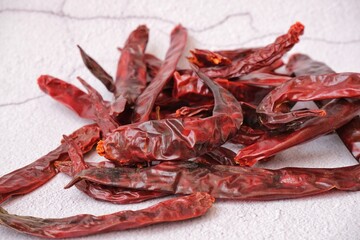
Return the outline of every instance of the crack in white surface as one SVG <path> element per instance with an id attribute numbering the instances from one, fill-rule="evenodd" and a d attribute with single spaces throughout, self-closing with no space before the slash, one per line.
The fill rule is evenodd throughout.
<path id="1" fill-rule="evenodd" d="M 29 102 L 37 100 L 47 95 L 42 94 L 44 95 L 40 95 L 33 97 L 32 97 L 22 100 L 15 102 L 4 103 L 0 103 L 0 108 L 5 107 L 11 107 L 25 104 Z"/>
<path id="2" fill-rule="evenodd" d="M 38 10 L 9 8 L 1 9 L 0 14 L 8 12 L 19 13 L 32 13 L 41 14 L 59 17 L 61 18 L 75 20 L 79 21 L 100 20 L 113 20 L 124 21 L 133 19 L 146 20 L 153 20 L 168 24 L 175 25 L 179 23 L 168 19 L 157 16 L 143 15 L 136 15 L 114 16 L 104 16 L 106 15 L 98 16 L 80 17 L 68 14 L 66 14 L 63 10 L 66 3 L 66 0 L 61 4 L 61 8 L 58 12 L 42 10 Z M 257 31 L 253 24 L 253 18 L 250 12 L 238 12 L 237 13 L 229 14 L 213 24 L 211 24 L 202 28 L 195 28 L 187 27 L 188 30 L 192 32 L 199 33 L 205 32 L 212 29 L 217 28 L 224 24 L 228 21 L 233 18 L 241 17 L 245 17 L 249 19 L 249 23 L 252 30 Z"/>

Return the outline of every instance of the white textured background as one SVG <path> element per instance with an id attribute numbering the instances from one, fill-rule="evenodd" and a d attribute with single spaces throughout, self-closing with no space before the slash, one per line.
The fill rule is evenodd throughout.
<path id="1" fill-rule="evenodd" d="M 48 1 L 34 0 L 28 1 L 0 0 L 0 176 L 34 161 L 56 147 L 64 133 L 70 133 L 87 122 L 43 94 L 36 85 L 36 78 L 42 74 L 49 74 L 76 84 L 75 77 L 81 75 L 110 99 L 105 88 L 85 70 L 75 44 L 79 44 L 113 75 L 119 54 L 115 47 L 121 46 L 130 32 L 140 24 L 146 23 L 150 29 L 150 40 L 147 51 L 163 57 L 167 49 L 170 31 L 175 24 L 180 23 L 189 29 L 188 49 L 195 47 L 214 49 L 220 49 L 263 45 L 272 42 L 276 36 L 287 31 L 290 25 L 299 20 L 307 27 L 300 43 L 291 51 L 309 54 L 316 60 L 324 61 L 336 71 L 360 71 L 360 1 L 185 1 L 98 1 L 80 0 Z M 360 239 L 360 192 L 333 192 L 328 194 L 300 199 L 268 202 L 218 201 L 206 216 L 190 221 L 152 226 L 141 229 L 93 236 L 87 239 L 239 239 Z M 154 201 L 133 205 L 116 205 L 92 200 L 74 188 L 67 190 L 62 188 L 70 179 L 60 173 L 55 179 L 33 193 L 6 202 L 3 206 L 11 213 L 44 217 L 62 217 L 83 213 L 101 215 L 125 209 L 141 209 L 158 201 Z M 324 167 L 337 167 L 357 164 L 335 134 L 293 148 L 278 155 L 275 160 L 262 166 L 274 168 L 289 166 Z M 0 226 L 0 239 L 35 239 L 7 229 Z"/>

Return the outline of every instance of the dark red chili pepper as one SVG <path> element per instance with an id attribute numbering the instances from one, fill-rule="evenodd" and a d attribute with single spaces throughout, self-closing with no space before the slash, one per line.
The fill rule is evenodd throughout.
<path id="1" fill-rule="evenodd" d="M 260 160 L 271 156 L 281 151 L 296 145 L 302 143 L 331 132 L 347 123 L 360 113 L 360 100 L 342 99 L 336 99 L 324 106 L 323 110 L 327 113 L 326 116 L 314 118 L 306 122 L 299 128 L 292 132 L 287 132 L 276 135 L 269 135 L 263 138 L 259 141 L 242 149 L 237 155 L 235 159 L 240 165 L 251 166 Z"/>
<path id="2" fill-rule="evenodd" d="M 263 67 L 271 64 L 279 59 L 296 44 L 299 40 L 299 36 L 303 34 L 304 27 L 301 23 L 297 22 L 289 29 L 288 33 L 277 38 L 274 43 L 268 45 L 262 48 L 257 49 L 246 57 L 242 58 L 237 61 L 233 61 L 231 66 L 218 67 L 206 68 L 202 69 L 208 76 L 213 77 L 229 78 L 238 77 L 246 74 L 256 70 Z"/>
<path id="3" fill-rule="evenodd" d="M 47 182 L 57 174 L 57 171 L 54 165 L 54 161 L 64 161 L 69 159 L 67 152 L 68 152 L 68 147 L 66 143 L 63 143 L 54 150 L 30 164 L 24 167 L 0 177 L 0 203 L 1 203 L 13 196 L 26 194 L 35 190 Z M 87 125 L 77 130 L 70 135 L 69 138 L 73 139 L 83 153 L 90 151 L 94 145 L 100 138 L 100 129 L 95 125 Z"/>
<path id="4" fill-rule="evenodd" d="M 243 119 L 241 107 L 237 100 L 226 90 L 214 82 L 201 72 L 197 72 L 200 78 L 206 83 L 213 93 L 215 102 L 212 116 L 205 118 L 193 118 L 154 120 L 142 123 L 138 123 L 119 127 L 107 136 L 104 140 L 100 141 L 97 147 L 98 153 L 109 159 L 122 163 L 132 163 L 157 160 L 184 160 L 201 155 L 221 145 L 234 136 L 240 128 Z"/>
<path id="5" fill-rule="evenodd" d="M 171 38 L 169 50 L 167 51 L 165 59 L 156 76 L 142 93 L 137 99 L 134 110 L 133 118 L 133 122 L 143 122 L 148 120 L 156 99 L 160 92 L 172 76 L 176 68 L 177 63 L 181 56 L 185 47 L 187 38 L 187 33 L 186 29 L 179 25 L 174 28 L 171 34 Z"/>
<path id="6" fill-rule="evenodd" d="M 142 93 L 146 86 L 146 66 L 144 58 L 144 54 L 147 44 L 149 36 L 149 30 L 145 25 L 141 25 L 131 33 L 128 38 L 125 44 L 121 51 L 121 55 L 119 59 L 116 76 L 115 87 L 116 85 L 115 96 L 116 99 L 120 98 L 125 99 L 128 104 L 133 105 L 140 94 Z"/>
<path id="7" fill-rule="evenodd" d="M 111 186 L 124 187 L 135 189 L 163 191 L 175 194 L 188 194 L 196 192 L 206 192 L 217 198 L 225 199 L 248 200 L 272 200 L 302 197 L 321 193 L 335 189 L 343 191 L 360 191 L 360 165 L 340 168 L 285 168 L 276 170 L 272 170 L 259 168 L 250 168 L 235 166 L 213 165 L 208 165 L 192 162 L 164 162 L 152 167 L 140 169 L 122 168 L 102 168 L 85 170 L 73 179 L 66 187 L 69 187 L 79 181 L 84 180 Z"/>
<path id="8" fill-rule="evenodd" d="M 336 73 L 332 69 L 325 64 L 321 62 L 315 61 L 308 56 L 303 54 L 293 54 L 289 59 L 289 60 L 286 66 L 287 71 L 294 77 L 296 77 L 308 75 L 318 75 L 329 74 Z"/>
<path id="9" fill-rule="evenodd" d="M 114 92 L 115 91 L 115 87 L 113 79 L 95 60 L 88 55 L 87 54 L 80 46 L 78 46 L 83 61 L 85 65 L 94 76 L 99 79 L 110 92 Z"/>
<path id="10" fill-rule="evenodd" d="M 337 74 L 331 74 L 297 77 L 290 80 L 271 91 L 261 102 L 257 108 L 257 111 L 260 115 L 261 123 L 269 129 L 275 129 L 280 127 L 284 127 L 285 124 L 294 124 L 298 121 L 312 117 L 323 116 L 327 113 L 323 110 L 297 110 L 289 112 L 290 111 L 289 102 L 332 99 L 346 97 L 360 97 L 360 74 L 354 73 L 339 73 Z"/>
<path id="11" fill-rule="evenodd" d="M 179 221 L 198 217 L 204 215 L 212 205 L 214 201 L 213 197 L 206 193 L 197 193 L 187 196 L 179 197 L 165 201 L 141 210 L 134 211 L 128 210 L 100 216 L 96 216 L 88 214 L 83 214 L 65 218 L 53 219 L 47 219 L 25 216 L 21 216 L 10 214 L 0 207 L 0 224 L 29 235 L 48 238 L 64 238 L 77 237 L 106 232 L 117 231 L 142 227 L 159 223 Z"/>

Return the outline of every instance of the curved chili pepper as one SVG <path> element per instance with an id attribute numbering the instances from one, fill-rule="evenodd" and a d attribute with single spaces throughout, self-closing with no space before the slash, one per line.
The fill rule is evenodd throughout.
<path id="1" fill-rule="evenodd" d="M 92 58 L 78 45 L 79 50 L 83 61 L 85 65 L 94 76 L 99 79 L 110 92 L 114 92 L 115 91 L 115 87 L 113 79 L 96 61 Z"/>
<path id="2" fill-rule="evenodd" d="M 256 49 L 253 53 L 249 54 L 246 58 L 242 58 L 237 61 L 233 61 L 232 65 L 230 66 L 221 67 L 203 68 L 202 71 L 209 76 L 215 78 L 215 77 L 228 78 L 238 77 L 246 74 L 256 70 L 263 67 L 271 64 L 279 59 L 296 44 L 299 40 L 299 36 L 303 34 L 304 26 L 298 22 L 291 26 L 287 34 L 281 36 L 276 39 L 275 42 L 264 47 Z"/>
<path id="3" fill-rule="evenodd" d="M 39 86 L 41 90 L 53 98 L 78 114 L 80 117 L 88 119 L 95 120 L 96 118 L 95 114 L 96 110 L 94 108 L 92 104 L 91 97 L 86 93 L 79 89 L 75 86 L 62 80 L 56 78 L 48 75 L 41 75 L 37 81 Z"/>
<path id="4" fill-rule="evenodd" d="M 144 54 L 147 44 L 149 36 L 149 30 L 145 25 L 141 25 L 131 33 L 126 41 L 125 45 L 122 49 L 121 54 L 118 63 L 115 84 L 116 88 L 115 93 L 115 99 L 121 98 L 125 99 L 128 104 L 133 105 L 140 94 L 142 93 L 146 86 L 146 65 L 144 59 Z"/>
<path id="5" fill-rule="evenodd" d="M 317 75 L 329 73 L 336 73 L 332 69 L 325 64 L 321 62 L 315 61 L 308 56 L 303 54 L 295 54 L 290 57 L 286 67 L 291 74 L 295 76 L 312 75 Z M 356 160 L 360 161 L 360 119 L 357 115 L 353 120 L 341 127 L 335 130 L 345 145 L 349 150 L 352 154 Z M 324 105 L 324 101 L 316 101 L 315 103 L 320 107 Z"/>
<path id="6" fill-rule="evenodd" d="M 64 218 L 52 219 L 47 219 L 25 216 L 21 216 L 10 214 L 0 207 L 0 224 L 26 234 L 40 237 L 53 238 L 64 238 L 77 237 L 112 231 L 117 231 L 142 227 L 159 223 L 179 221 L 195 218 L 204 215 L 212 205 L 214 201 L 213 197 L 206 193 L 196 193 L 188 196 L 179 197 L 165 201 L 141 210 L 134 211 L 128 210 L 100 216 L 96 216 L 88 214 L 83 214 Z"/>
<path id="7" fill-rule="evenodd" d="M 47 182 L 57 174 L 57 171 L 54 165 L 54 161 L 64 161 L 69 159 L 68 153 L 68 147 L 66 143 L 62 143 L 59 147 L 30 164 L 5 175 L 0 178 L 0 203 L 1 203 L 13 196 L 23 195 L 33 191 Z M 73 139 L 77 145 L 79 145 L 81 151 L 85 153 L 89 151 L 100 138 L 100 129 L 95 125 L 87 125 L 77 130 L 70 135 L 69 138 Z"/>
<path id="8" fill-rule="evenodd" d="M 257 142 L 240 150 L 235 159 L 240 165 L 247 166 L 251 166 L 260 160 L 271 156 L 281 151 L 296 145 L 326 134 L 344 125 L 360 113 L 360 100 L 342 99 L 336 99 L 324 106 L 323 110 L 327 112 L 326 116 L 314 118 L 304 123 L 301 127 L 290 133 L 287 132 L 273 136 L 269 135 Z"/>
<path id="9" fill-rule="evenodd" d="M 260 116 L 261 123 L 269 129 L 275 129 L 280 127 L 284 127 L 284 124 L 293 124 L 302 119 L 317 116 L 323 116 L 327 113 L 323 110 L 297 110 L 288 112 L 290 109 L 289 102 L 330 99 L 346 97 L 360 97 L 360 74 L 356 73 L 340 73 L 338 74 L 329 74 L 310 76 L 304 76 L 293 78 L 270 92 L 260 103 L 257 108 L 257 112 Z"/>
<path id="10" fill-rule="evenodd" d="M 202 119 L 196 118 L 187 118 L 156 120 L 128 125 L 119 127 L 107 136 L 104 140 L 98 143 L 97 150 L 100 155 L 123 164 L 131 162 L 140 162 L 158 160 L 176 160 L 187 159 L 201 155 L 222 144 L 235 135 L 242 123 L 243 118 L 240 105 L 234 97 L 226 90 L 214 82 L 201 72 L 197 72 L 199 76 L 209 87 L 212 91 L 214 96 L 215 102 L 213 110 L 213 116 Z"/>
<path id="11" fill-rule="evenodd" d="M 167 51 L 165 59 L 155 78 L 151 82 L 150 84 L 142 93 L 137 99 L 135 105 L 133 116 L 133 122 L 143 122 L 149 120 L 149 116 L 154 105 L 156 99 L 160 92 L 169 80 L 173 74 L 176 69 L 177 64 L 185 47 L 187 38 L 187 33 L 186 29 L 179 25 L 172 30 L 169 50 Z"/>
<path id="12" fill-rule="evenodd" d="M 237 166 L 209 165 L 192 162 L 164 162 L 155 166 L 136 170 L 128 168 L 109 168 L 91 169 L 83 171 L 66 186 L 69 187 L 79 181 L 84 180 L 111 186 L 124 187 L 136 189 L 163 191 L 175 194 L 189 194 L 195 192 L 206 192 L 217 198 L 223 199 L 246 200 L 272 200 L 302 197 L 322 193 L 335 189 L 343 191 L 360 191 L 360 165 L 338 168 L 284 168 L 276 170 L 272 170 L 259 168 L 246 168 Z"/>

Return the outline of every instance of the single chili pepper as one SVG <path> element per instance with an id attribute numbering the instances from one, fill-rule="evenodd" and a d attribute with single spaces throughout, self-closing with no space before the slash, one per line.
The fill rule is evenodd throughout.
<path id="1" fill-rule="evenodd" d="M 113 79 L 100 65 L 92 58 L 78 45 L 79 50 L 83 61 L 85 65 L 94 76 L 99 79 L 110 92 L 114 92 L 115 90 L 114 80 Z"/>
<path id="2" fill-rule="evenodd" d="M 200 68 L 205 67 L 222 66 L 226 66 L 231 65 L 231 60 L 217 53 L 202 49 L 193 49 L 195 50 L 190 50 L 190 52 L 192 56 L 188 57 L 188 61 L 193 64 L 199 67 Z"/>
<path id="3" fill-rule="evenodd" d="M 225 89 L 215 83 L 203 73 L 196 71 L 200 78 L 206 83 L 213 93 L 215 102 L 212 116 L 205 118 L 193 118 L 154 120 L 142 123 L 138 123 L 119 127 L 107 136 L 104 140 L 100 141 L 97 147 L 97 152 L 108 159 L 116 161 L 120 163 L 139 162 L 159 160 L 182 160 L 187 159 L 201 155 L 224 143 L 235 135 L 241 126 L 243 119 L 241 107 L 235 98 Z"/>
<path id="4" fill-rule="evenodd" d="M 81 90 L 75 86 L 62 80 L 56 78 L 48 75 L 41 75 L 37 81 L 39 86 L 41 90 L 56 100 L 72 110 L 77 113 L 80 117 L 88 119 L 95 120 L 96 118 L 95 114 L 96 110 L 94 108 L 92 104 L 91 97 L 86 93 Z M 106 101 L 105 104 L 109 104 Z"/>
<path id="5" fill-rule="evenodd" d="M 32 163 L 26 166 L 0 177 L 0 203 L 1 203 L 13 196 L 22 195 L 29 193 L 40 187 L 54 177 L 58 172 L 54 166 L 54 161 L 63 161 L 68 160 L 68 147 L 66 143 L 62 143 L 60 146 Z M 73 139 L 80 148 L 82 152 L 88 152 L 100 138 L 100 129 L 95 125 L 87 125 L 77 130 L 70 135 L 69 138 Z"/>
<path id="6" fill-rule="evenodd" d="M 218 50 L 213 52 L 216 54 L 218 54 L 231 60 L 232 61 L 233 61 L 246 58 L 247 57 L 259 49 L 260 48 L 238 48 L 240 49 L 226 50 Z"/>
<path id="7" fill-rule="evenodd" d="M 115 84 L 116 88 L 115 93 L 115 97 L 116 99 L 120 98 L 125 99 L 128 104 L 133 105 L 140 94 L 142 93 L 146 86 L 146 65 L 144 59 L 144 54 L 147 44 L 149 36 L 149 30 L 145 25 L 141 25 L 131 33 L 126 41 L 125 45 L 122 49 L 118 64 Z"/>
<path id="8" fill-rule="evenodd" d="M 292 132 L 287 132 L 276 135 L 275 136 L 271 135 L 266 136 L 259 141 L 241 150 L 237 155 L 235 159 L 240 165 L 247 166 L 251 166 L 260 160 L 271 156 L 281 151 L 296 145 L 326 134 L 331 132 L 349 122 L 360 113 L 360 100 L 344 99 L 336 99 L 324 106 L 323 110 L 327 112 L 326 116 L 314 118 L 306 122 L 299 128 Z"/>
<path id="9" fill-rule="evenodd" d="M 336 73 L 330 67 L 325 64 L 321 62 L 315 61 L 308 56 L 304 54 L 293 54 L 289 59 L 288 63 L 286 64 L 286 68 L 289 73 L 294 77 L 304 76 L 307 75 L 318 75 L 329 74 Z"/>
<path id="10" fill-rule="evenodd" d="M 286 67 L 290 73 L 294 76 L 313 75 L 317 75 L 329 73 L 336 73 L 332 69 L 325 64 L 321 62 L 315 61 L 308 56 L 303 54 L 293 54 L 290 58 Z M 335 130 L 346 146 L 352 154 L 356 160 L 360 161 L 360 148 L 359 150 L 360 142 L 360 119 L 357 115 L 353 120 L 341 127 Z M 315 103 L 320 107 L 324 105 L 324 101 L 316 101 Z"/>
<path id="11" fill-rule="evenodd" d="M 327 74 L 315 76 L 304 76 L 293 78 L 270 92 L 261 102 L 257 108 L 257 112 L 260 116 L 261 123 L 269 129 L 275 129 L 280 127 L 284 127 L 284 124 L 293 125 L 298 121 L 307 118 L 318 116 L 323 116 L 327 113 L 323 110 L 299 110 L 288 112 L 290 111 L 289 102 L 304 101 L 329 99 L 347 97 L 360 97 L 360 74 L 356 73 L 340 73 L 338 74 Z"/>
<path id="12" fill-rule="evenodd" d="M 176 68 L 178 62 L 185 47 L 187 38 L 187 33 L 186 29 L 179 25 L 172 30 L 171 37 L 170 45 L 169 49 L 166 54 L 165 59 L 156 76 L 149 85 L 142 93 L 137 99 L 135 104 L 133 116 L 133 122 L 143 122 L 149 120 L 149 116 L 154 105 L 156 99 L 160 92 L 172 76 Z"/>
<path id="13" fill-rule="evenodd" d="M 117 231 L 142 227 L 159 223 L 179 221 L 199 217 L 205 214 L 213 204 L 214 198 L 206 193 L 196 193 L 188 196 L 179 197 L 165 201 L 144 209 L 135 211 L 128 210 L 100 216 L 96 216 L 88 214 L 83 214 L 65 218 L 51 219 L 47 219 L 25 216 L 21 216 L 10 214 L 0 207 L 0 224 L 29 235 L 48 238 L 64 238 L 77 237 L 106 232 Z"/>
<path id="14" fill-rule="evenodd" d="M 360 165 L 338 168 L 284 168 L 276 170 L 272 170 L 259 168 L 250 168 L 235 166 L 213 165 L 209 165 L 192 162 L 176 162 L 164 162 L 152 167 L 134 170 L 130 168 L 111 168 L 89 169 L 84 171 L 74 178 L 67 186 L 68 187 L 81 180 L 85 180 L 111 186 L 125 187 L 135 189 L 163 191 L 175 194 L 189 194 L 195 192 L 206 192 L 217 198 L 223 199 L 246 200 L 272 200 L 302 197 L 321 193 L 335 189 L 343 191 L 360 191 Z"/>
<path id="15" fill-rule="evenodd" d="M 303 34 L 304 26 L 298 22 L 291 26 L 287 34 L 281 36 L 276 39 L 274 43 L 268 45 L 262 48 L 257 49 L 246 57 L 242 58 L 237 61 L 233 61 L 231 66 L 217 67 L 205 68 L 201 69 L 210 77 L 215 78 L 215 77 L 228 78 L 238 77 L 249 73 L 263 67 L 271 64 L 279 59 L 296 44 L 299 40 L 299 36 Z"/>
<path id="16" fill-rule="evenodd" d="M 93 88 L 84 80 L 82 78 L 78 77 L 78 79 L 82 85 L 86 88 L 89 94 L 93 107 L 95 110 L 95 121 L 99 126 L 102 132 L 103 136 L 104 136 L 119 126 L 115 120 L 114 120 L 110 114 L 110 112 L 109 108 L 106 103 L 103 99 L 100 93 L 99 93 Z"/>
<path id="17" fill-rule="evenodd" d="M 206 103 L 213 97 L 211 92 L 204 82 L 199 79 L 200 78 L 193 73 L 186 73 L 181 75 L 177 72 L 175 72 L 174 76 L 173 97 L 186 101 L 201 103 L 206 102 Z M 259 86 L 255 86 L 252 84 L 247 84 L 240 81 L 236 82 L 225 79 L 218 78 L 214 80 L 226 89 L 239 101 L 258 105 L 264 97 L 274 88 L 268 85 L 265 87 Z"/>

